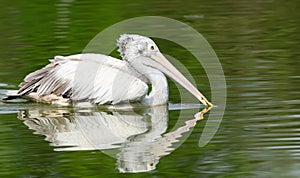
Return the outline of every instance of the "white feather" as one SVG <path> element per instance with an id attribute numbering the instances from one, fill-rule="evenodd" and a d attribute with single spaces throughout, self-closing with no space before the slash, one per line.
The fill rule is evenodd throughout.
<path id="1" fill-rule="evenodd" d="M 59 96 L 67 95 L 73 101 L 80 101 L 87 100 L 93 103 L 100 104 L 110 103 L 115 104 L 122 102 L 127 102 L 136 101 L 142 98 L 146 95 L 148 90 L 147 79 L 130 67 L 129 64 L 121 60 L 100 54 L 76 54 L 78 55 L 65 56 L 57 56 L 52 60 L 50 64 L 39 70 L 28 75 L 24 80 L 19 91 L 21 95 L 26 95 L 35 91 L 40 96 L 55 94 Z"/>

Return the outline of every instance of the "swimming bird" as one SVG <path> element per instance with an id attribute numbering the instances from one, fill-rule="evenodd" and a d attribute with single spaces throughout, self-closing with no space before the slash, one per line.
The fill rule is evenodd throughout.
<path id="1" fill-rule="evenodd" d="M 8 91 L 6 100 L 18 97 L 28 98 L 40 102 L 62 105 L 67 105 L 82 101 L 100 105 L 112 105 L 136 102 L 146 105 L 157 105 L 166 104 L 168 100 L 168 84 L 165 74 L 177 82 L 193 95 L 205 106 L 213 106 L 199 90 L 184 77 L 162 54 L 155 43 L 150 38 L 134 34 L 122 34 L 117 41 L 118 50 L 123 60 L 100 54 L 95 54 L 89 53 L 66 56 L 55 56 L 48 65 L 38 70 L 27 75 L 22 83 L 20 83 L 20 90 Z"/>

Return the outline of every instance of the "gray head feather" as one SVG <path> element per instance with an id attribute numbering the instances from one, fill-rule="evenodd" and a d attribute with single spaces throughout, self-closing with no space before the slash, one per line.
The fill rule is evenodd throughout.
<path id="1" fill-rule="evenodd" d="M 118 51 L 123 59 L 126 60 L 131 56 L 138 55 L 138 54 L 143 52 L 143 50 L 145 50 L 147 44 L 150 43 L 154 43 L 151 39 L 146 37 L 134 34 L 122 34 L 117 41 L 117 46 L 119 47 Z"/>

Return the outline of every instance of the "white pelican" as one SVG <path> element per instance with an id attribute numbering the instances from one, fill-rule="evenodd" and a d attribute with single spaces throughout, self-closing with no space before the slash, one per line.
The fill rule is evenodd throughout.
<path id="1" fill-rule="evenodd" d="M 162 55 L 157 46 L 151 39 L 143 36 L 132 34 L 122 34 L 117 42 L 118 49 L 123 60 L 100 54 L 80 54 L 68 56 L 55 56 L 50 63 L 41 69 L 31 73 L 25 77 L 24 81 L 19 85 L 21 89 L 8 92 L 6 100 L 18 97 L 26 97 L 38 101 L 52 104 L 67 105 L 82 101 L 88 101 L 89 103 L 102 105 L 107 104 L 115 105 L 116 104 L 136 102 L 146 105 L 159 105 L 167 103 L 168 99 L 168 85 L 165 75 L 169 76 L 180 84 L 206 106 L 213 106 L 210 102 Z M 148 84 L 151 84 L 151 91 L 149 92 Z"/>

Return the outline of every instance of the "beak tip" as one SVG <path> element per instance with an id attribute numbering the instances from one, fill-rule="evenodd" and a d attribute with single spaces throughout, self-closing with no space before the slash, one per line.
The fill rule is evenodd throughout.
<path id="1" fill-rule="evenodd" d="M 205 99 L 206 100 L 200 100 L 205 107 L 208 108 L 215 106 L 214 105 Z"/>
<path id="2" fill-rule="evenodd" d="M 207 100 L 204 96 L 203 97 L 201 94 L 199 99 L 205 107 L 213 107 L 214 105 Z"/>

